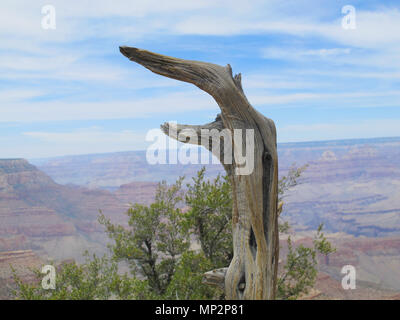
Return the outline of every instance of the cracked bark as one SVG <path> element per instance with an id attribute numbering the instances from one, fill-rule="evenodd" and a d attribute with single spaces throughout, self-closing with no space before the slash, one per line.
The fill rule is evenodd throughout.
<path id="1" fill-rule="evenodd" d="M 226 67 L 204 62 L 187 60 L 170 57 L 131 47 L 120 47 L 121 53 L 132 61 L 137 62 L 153 72 L 174 79 L 191 83 L 212 96 L 219 106 L 221 110 L 215 121 L 202 126 L 194 125 L 175 125 L 166 123 L 161 126 L 162 131 L 173 138 L 181 141 L 183 136 L 183 142 L 201 145 L 211 151 L 212 142 L 220 143 L 221 148 L 215 155 L 220 159 L 232 183 L 233 212 L 232 217 L 234 255 L 229 267 L 208 272 L 203 276 L 206 283 L 224 288 L 227 299 L 274 299 L 277 279 L 278 253 L 279 248 L 278 229 L 277 187 L 278 183 L 278 160 L 276 142 L 276 129 L 273 121 L 265 117 L 253 108 L 248 101 L 242 88 L 240 74 L 233 76 L 229 63 Z M 232 163 L 224 163 L 224 151 L 222 139 L 216 142 L 214 137 L 202 138 L 200 134 L 202 129 L 215 129 L 219 131 L 226 129 L 233 134 L 233 129 L 253 129 L 255 142 L 254 155 L 254 171 L 248 175 L 238 175 L 237 170 L 240 166 L 235 161 L 234 156 Z M 242 138 L 242 150 L 246 151 L 246 140 Z"/>

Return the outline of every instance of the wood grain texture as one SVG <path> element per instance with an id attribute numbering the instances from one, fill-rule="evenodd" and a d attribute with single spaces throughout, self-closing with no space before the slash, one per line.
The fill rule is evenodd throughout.
<path id="1" fill-rule="evenodd" d="M 131 47 L 120 47 L 121 53 L 132 61 L 137 62 L 153 72 L 164 76 L 193 84 L 211 95 L 222 111 L 213 122 L 203 126 L 177 125 L 173 128 L 176 133 L 172 138 L 179 139 L 179 134 L 186 131 L 187 135 L 194 135 L 204 129 L 230 130 L 239 129 L 253 129 L 255 142 L 254 169 L 250 175 L 237 175 L 239 165 L 233 159 L 232 163 L 224 164 L 224 151 L 222 140 L 219 154 L 214 154 L 219 158 L 231 180 L 233 191 L 233 213 L 232 218 L 234 255 L 229 267 L 223 273 L 217 272 L 206 275 L 212 282 L 224 275 L 224 288 L 227 299 L 275 299 L 279 249 L 278 230 L 277 190 L 278 182 L 278 161 L 276 139 L 276 129 L 273 121 L 265 117 L 253 108 L 247 100 L 242 87 L 240 74 L 233 76 L 230 64 L 225 67 L 209 63 L 174 58 Z M 199 138 L 182 141 L 202 145 L 211 151 L 212 139 L 203 139 Z M 170 135 L 171 124 L 165 123 L 161 127 L 165 134 Z M 242 150 L 246 151 L 246 140 L 242 139 Z"/>

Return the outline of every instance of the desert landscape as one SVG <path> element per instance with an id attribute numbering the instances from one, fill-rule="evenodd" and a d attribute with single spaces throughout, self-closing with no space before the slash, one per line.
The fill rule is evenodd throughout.
<path id="1" fill-rule="evenodd" d="M 320 223 L 324 223 L 324 232 L 338 250 L 327 258 L 319 256 L 320 272 L 315 290 L 306 298 L 319 299 L 399 299 L 400 285 L 400 169 L 398 163 L 400 152 L 400 138 L 380 138 L 382 139 L 351 140 L 282 144 L 278 145 L 280 161 L 280 176 L 284 175 L 295 162 L 297 166 L 308 165 L 300 180 L 300 184 L 285 195 L 282 219 L 290 222 L 292 227 L 290 232 L 296 244 L 310 244 L 316 229 Z M 99 210 L 115 222 L 126 224 L 124 213 L 132 203 L 150 203 L 153 199 L 158 180 L 166 179 L 170 184 L 180 175 L 185 175 L 188 181 L 202 165 L 147 165 L 144 152 L 127 152 L 73 156 L 44 159 L 0 159 L 0 264 L 1 298 L 8 298 L 7 289 L 11 282 L 10 263 L 28 280 L 33 276 L 28 268 L 38 267 L 47 261 L 59 262 L 70 259 L 81 261 L 84 250 L 99 254 L 107 252 L 107 238 L 102 227 L 97 221 Z M 357 290 L 342 290 L 340 283 L 342 277 L 341 268 L 349 263 L 357 269 Z M 208 177 L 213 177 L 223 172 L 220 165 L 206 165 Z M 285 254 L 285 239 L 283 235 L 281 255 Z"/>

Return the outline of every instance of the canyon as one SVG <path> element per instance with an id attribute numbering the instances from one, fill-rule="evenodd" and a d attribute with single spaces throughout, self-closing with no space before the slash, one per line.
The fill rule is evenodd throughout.
<path id="1" fill-rule="evenodd" d="M 364 297 L 394 298 L 400 290 L 400 183 L 400 138 L 378 138 L 372 139 L 278 144 L 280 177 L 284 176 L 292 166 L 308 165 L 300 179 L 298 185 L 285 194 L 282 219 L 292 224 L 291 235 L 297 244 L 311 244 L 313 235 L 319 224 L 324 223 L 324 232 L 338 250 L 328 258 L 320 257 L 320 273 L 317 283 L 315 298 L 333 298 L 348 299 Z M 158 181 L 164 180 L 171 184 L 179 176 L 185 175 L 187 183 L 203 165 L 197 164 L 151 165 L 146 162 L 145 151 L 128 151 L 115 153 L 71 156 L 43 159 L 0 159 L 0 282 L 2 289 L 0 296 L 4 298 L 4 289 L 10 280 L 9 264 L 19 266 L 27 280 L 31 276 L 26 269 L 50 261 L 61 261 L 67 259 L 83 260 L 82 255 L 85 250 L 99 254 L 107 252 L 107 238 L 102 227 L 97 221 L 100 211 L 114 222 L 124 225 L 128 222 L 124 213 L 132 203 L 149 203 L 153 200 Z M 357 269 L 358 289 L 353 293 L 340 289 L 341 267 L 347 264 L 354 265 Z M 220 165 L 208 164 L 206 168 L 207 176 L 211 178 L 224 171 Z M 285 254 L 284 244 L 281 255 Z"/>

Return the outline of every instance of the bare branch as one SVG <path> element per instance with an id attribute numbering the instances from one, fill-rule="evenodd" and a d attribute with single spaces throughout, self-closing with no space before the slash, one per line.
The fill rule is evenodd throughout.
<path id="1" fill-rule="evenodd" d="M 171 57 L 132 47 L 122 46 L 120 48 L 120 52 L 129 59 L 142 65 L 153 72 L 174 79 L 187 82 L 194 84 L 203 90 L 209 92 L 212 83 L 220 83 L 221 74 L 227 74 L 226 68 L 215 64 L 197 61 L 187 60 Z"/>
<path id="2" fill-rule="evenodd" d="M 204 273 L 202 282 L 206 284 L 218 287 L 224 290 L 225 286 L 225 276 L 228 269 L 229 268 L 219 268 L 221 269 L 217 269 Z"/>
<path id="3" fill-rule="evenodd" d="M 274 122 L 261 114 L 251 106 L 242 89 L 240 74 L 233 76 L 231 65 L 224 67 L 209 63 L 174 58 L 131 47 L 120 47 L 121 54 L 158 74 L 175 79 L 191 83 L 208 93 L 214 98 L 221 110 L 221 114 L 214 122 L 201 126 L 163 124 L 160 128 L 170 137 L 183 142 L 204 146 L 220 159 L 232 182 L 233 207 L 232 218 L 234 255 L 228 270 L 206 274 L 214 283 L 224 279 L 225 294 L 227 299 L 274 299 L 276 288 L 279 251 L 278 224 L 278 198 L 278 158 L 276 140 L 276 130 Z M 231 155 L 234 147 L 243 147 L 239 150 L 247 150 L 245 138 L 242 142 L 230 141 L 230 145 L 224 145 L 227 140 L 223 134 L 232 134 L 237 129 L 254 131 L 253 169 L 250 173 L 242 175 L 236 170 L 241 165 L 233 161 L 230 165 L 222 155 Z M 206 137 L 201 134 L 205 129 L 214 130 L 215 134 Z M 220 150 L 213 150 L 216 141 Z"/>
<path id="4" fill-rule="evenodd" d="M 193 144 L 204 145 L 208 150 L 211 142 L 209 137 L 204 141 L 202 141 L 202 136 L 203 130 L 216 130 L 220 131 L 224 129 L 224 126 L 221 119 L 219 113 L 216 118 L 213 122 L 202 125 L 188 125 L 172 123 L 167 122 L 161 125 L 160 127 L 163 132 L 170 137 L 181 142 L 185 143 L 189 143 Z"/>

